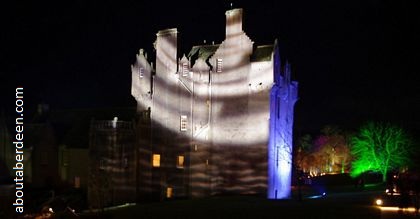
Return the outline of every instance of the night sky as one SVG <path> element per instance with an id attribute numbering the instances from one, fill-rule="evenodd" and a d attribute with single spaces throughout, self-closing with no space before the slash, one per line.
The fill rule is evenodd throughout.
<path id="1" fill-rule="evenodd" d="M 28 2 L 0 3 L 0 76 L 1 98 L 0 109 L 13 116 L 15 88 L 19 85 L 24 87 L 25 112 L 33 113 L 38 103 L 48 103 L 51 109 L 95 108 L 104 107 L 134 107 L 136 104 L 130 93 L 131 79 L 130 65 L 134 63 L 139 49 L 144 48 L 151 55 L 157 31 L 161 29 L 177 27 L 180 33 L 179 44 L 183 53 L 188 53 L 191 46 L 207 42 L 221 43 L 225 34 L 225 11 L 232 6 L 244 8 L 244 30 L 256 45 L 272 44 L 275 38 L 279 39 L 282 59 L 288 59 L 292 66 L 293 79 L 299 82 L 299 100 L 295 109 L 295 132 L 299 134 L 315 132 L 325 125 L 330 124 L 349 130 L 355 129 L 368 120 L 390 122 L 401 125 L 413 134 L 418 135 L 420 124 L 419 59 L 420 21 L 418 1 L 297 1 L 256 1 L 249 3 L 235 1 L 214 1 L 191 3 L 168 3 L 144 1 L 90 1 L 78 0 L 65 3 L 36 1 Z"/>

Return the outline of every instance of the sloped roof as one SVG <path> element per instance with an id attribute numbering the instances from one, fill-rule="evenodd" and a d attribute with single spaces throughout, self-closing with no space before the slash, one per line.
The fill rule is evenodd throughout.
<path id="1" fill-rule="evenodd" d="M 205 45 L 193 46 L 193 47 L 187 56 L 191 61 L 192 56 L 194 60 L 194 61 L 199 58 L 200 58 L 206 61 L 215 53 L 218 48 L 220 44 L 215 44 L 217 45 Z M 195 55 L 199 54 L 198 55 L 198 56 Z"/>
<path id="2" fill-rule="evenodd" d="M 258 46 L 255 48 L 251 57 L 251 62 L 269 61 L 271 60 L 273 51 L 274 49 L 274 45 L 260 45 L 262 46 Z"/>
<path id="3" fill-rule="evenodd" d="M 220 45 L 221 44 L 217 44 L 215 45 L 205 45 L 193 46 L 187 56 L 189 60 L 190 58 L 191 63 L 195 63 L 196 60 L 200 58 L 207 62 L 210 57 L 214 54 Z M 274 50 L 274 44 L 270 44 L 272 45 L 262 45 L 258 46 L 254 49 L 253 53 L 250 58 L 251 63 L 252 62 L 256 62 L 269 61 L 272 59 L 272 54 Z"/>

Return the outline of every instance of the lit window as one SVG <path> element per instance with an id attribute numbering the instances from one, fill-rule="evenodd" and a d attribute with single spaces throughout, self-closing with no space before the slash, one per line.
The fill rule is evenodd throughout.
<path id="1" fill-rule="evenodd" d="M 160 167 L 160 154 L 153 154 L 152 161 L 152 166 L 155 167 Z"/>
<path id="2" fill-rule="evenodd" d="M 217 59 L 216 67 L 216 71 L 217 73 L 221 73 L 222 71 L 222 63 L 223 65 L 222 59 L 218 58 L 220 59 Z"/>
<path id="3" fill-rule="evenodd" d="M 180 130 L 183 131 L 187 131 L 187 117 L 186 115 L 182 115 L 180 118 Z"/>
<path id="4" fill-rule="evenodd" d="M 188 67 L 188 63 L 183 63 L 182 66 L 182 73 L 184 77 L 187 76 L 188 76 L 189 71 Z"/>
<path id="5" fill-rule="evenodd" d="M 184 168 L 185 157 L 181 155 L 177 156 L 177 168 Z"/>
<path id="6" fill-rule="evenodd" d="M 167 187 L 166 192 L 166 198 L 172 198 L 173 196 L 173 188 L 171 187 Z"/>
<path id="7" fill-rule="evenodd" d="M 141 79 L 144 75 L 144 68 L 140 67 L 139 70 L 139 76 Z"/>

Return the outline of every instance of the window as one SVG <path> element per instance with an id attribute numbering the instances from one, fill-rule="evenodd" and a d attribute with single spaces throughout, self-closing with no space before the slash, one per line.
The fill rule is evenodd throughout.
<path id="1" fill-rule="evenodd" d="M 185 115 L 181 115 L 180 120 L 180 130 L 183 131 L 187 131 L 187 116 Z"/>
<path id="2" fill-rule="evenodd" d="M 99 168 L 100 170 L 104 170 L 105 168 L 105 159 L 103 158 L 101 158 L 99 164 Z"/>
<path id="3" fill-rule="evenodd" d="M 184 168 L 185 157 L 183 155 L 179 155 L 178 157 L 177 155 L 177 162 L 176 164 L 177 168 Z"/>
<path id="4" fill-rule="evenodd" d="M 173 196 L 173 188 L 171 187 L 167 187 L 166 192 L 166 198 L 172 198 Z"/>
<path id="5" fill-rule="evenodd" d="M 139 78 L 142 78 L 144 75 L 144 68 L 140 67 L 139 68 Z"/>
<path id="6" fill-rule="evenodd" d="M 188 63 L 183 63 L 182 66 L 182 75 L 185 76 L 183 77 L 188 76 L 189 71 L 188 67 Z"/>
<path id="7" fill-rule="evenodd" d="M 74 188 L 80 188 L 80 177 L 79 176 L 75 176 L 74 179 Z"/>
<path id="8" fill-rule="evenodd" d="M 223 63 L 221 58 L 218 58 L 217 60 L 216 67 L 216 71 L 217 73 L 221 73 L 222 71 L 222 63 Z"/>
<path id="9" fill-rule="evenodd" d="M 155 167 L 160 167 L 160 154 L 153 154 L 152 161 L 152 166 Z"/>

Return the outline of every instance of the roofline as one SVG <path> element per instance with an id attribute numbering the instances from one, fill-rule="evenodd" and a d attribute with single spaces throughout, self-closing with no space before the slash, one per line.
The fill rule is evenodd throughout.
<path id="1" fill-rule="evenodd" d="M 177 30 L 177 28 L 169 28 L 167 29 L 159 30 L 157 34 L 155 35 L 160 36 L 179 33 Z"/>

